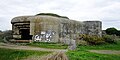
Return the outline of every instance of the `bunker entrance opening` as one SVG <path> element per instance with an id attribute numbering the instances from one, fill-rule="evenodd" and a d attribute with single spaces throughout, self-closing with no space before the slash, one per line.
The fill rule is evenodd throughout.
<path id="1" fill-rule="evenodd" d="M 31 40 L 32 39 L 32 35 L 30 35 L 30 29 L 21 29 L 20 31 L 21 35 L 21 39 L 24 40 Z"/>

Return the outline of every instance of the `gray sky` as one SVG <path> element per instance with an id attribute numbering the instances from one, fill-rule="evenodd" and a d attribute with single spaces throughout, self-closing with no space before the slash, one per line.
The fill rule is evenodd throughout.
<path id="1" fill-rule="evenodd" d="M 114 27 L 118 29 L 120 29 L 120 0 L 0 0 L 0 30 L 7 30 L 12 28 L 10 22 L 13 17 L 25 15 L 34 15 L 40 13 L 54 13 L 65 16 L 69 17 L 71 19 L 78 20 L 78 21 L 95 20 L 99 20 L 103 22 L 103 29 L 105 29 L 110 27 Z"/>

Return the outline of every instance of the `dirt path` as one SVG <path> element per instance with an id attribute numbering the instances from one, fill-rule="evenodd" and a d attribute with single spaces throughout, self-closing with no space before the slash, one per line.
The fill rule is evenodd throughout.
<path id="1" fill-rule="evenodd" d="M 14 49 L 27 50 L 32 50 L 45 51 L 49 51 L 58 52 L 63 51 L 61 52 L 66 52 L 68 50 L 62 49 L 50 49 L 37 47 L 27 46 L 23 46 L 11 44 L 0 43 L 0 48 L 3 48 Z"/>
<path id="2" fill-rule="evenodd" d="M 89 50 L 89 52 L 92 52 L 102 54 L 120 54 L 120 49 L 119 51 L 117 50 Z"/>
<path id="3" fill-rule="evenodd" d="M 13 49 L 26 50 L 31 50 L 44 51 L 50 51 L 54 53 L 52 53 L 47 55 L 39 56 L 33 56 L 29 57 L 26 59 L 24 60 L 68 60 L 68 59 L 65 53 L 67 50 L 63 49 L 52 49 L 42 48 L 36 47 L 26 46 L 22 46 L 10 44 L 0 43 L 0 48 L 4 48 Z"/>

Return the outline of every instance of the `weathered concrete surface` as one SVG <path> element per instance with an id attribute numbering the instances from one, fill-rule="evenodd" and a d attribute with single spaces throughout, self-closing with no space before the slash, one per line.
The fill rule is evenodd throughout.
<path id="1" fill-rule="evenodd" d="M 100 35 L 102 35 L 102 22 L 98 21 L 84 21 L 84 26 L 85 34 L 94 35 L 102 36 Z"/>
<path id="2" fill-rule="evenodd" d="M 64 40 L 76 40 L 77 36 L 81 34 L 83 34 L 96 35 L 101 36 L 102 30 L 102 25 L 101 27 L 102 23 L 99 21 L 86 21 L 82 22 L 68 19 L 64 18 L 57 17 L 46 15 L 38 15 L 36 16 L 22 16 L 13 18 L 11 22 L 12 23 L 13 37 L 17 39 L 31 40 L 31 39 L 35 41 L 44 42 L 59 42 L 64 43 Z"/>
<path id="3" fill-rule="evenodd" d="M 71 40 L 71 41 L 68 47 L 69 50 L 75 50 L 77 46 L 76 45 L 76 41 L 75 40 Z"/>

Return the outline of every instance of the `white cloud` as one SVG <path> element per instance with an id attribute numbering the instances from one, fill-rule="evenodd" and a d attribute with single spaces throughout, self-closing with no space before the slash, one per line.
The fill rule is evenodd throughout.
<path id="1" fill-rule="evenodd" d="M 0 4 L 0 30 L 3 29 L 1 30 L 11 29 L 11 25 L 10 22 L 12 18 L 17 16 L 24 15 L 34 15 L 41 12 L 47 12 L 54 13 L 62 15 L 67 16 L 72 19 L 81 21 L 88 20 L 101 20 L 103 23 L 103 29 L 105 29 L 109 27 L 115 27 L 119 29 L 120 29 L 119 25 L 120 21 L 120 6 L 119 8 L 120 4 L 120 0 L 33 0 L 35 1 L 31 0 L 0 0 L 1 1 Z"/>

